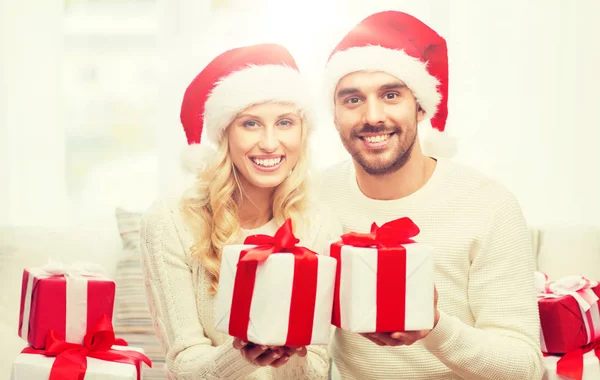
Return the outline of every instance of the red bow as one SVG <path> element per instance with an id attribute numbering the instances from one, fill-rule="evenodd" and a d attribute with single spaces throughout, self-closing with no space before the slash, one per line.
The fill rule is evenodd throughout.
<path id="1" fill-rule="evenodd" d="M 140 366 L 142 361 L 151 367 L 151 360 L 143 354 L 133 350 L 114 350 L 110 348 L 115 344 L 127 346 L 127 342 L 122 339 L 116 339 L 109 316 L 104 315 L 95 328 L 84 337 L 83 345 L 65 342 L 54 330 L 50 330 L 47 335 L 45 349 L 39 350 L 28 347 L 21 352 L 31 354 L 39 354 L 56 357 L 50 373 L 49 380 L 83 380 L 87 369 L 87 357 L 108 361 L 130 364 L 136 367 L 138 380 L 140 380 Z"/>
<path id="2" fill-rule="evenodd" d="M 315 253 L 304 247 L 295 246 L 300 241 L 294 236 L 293 232 L 291 219 L 287 219 L 283 225 L 278 229 L 274 236 L 264 235 L 261 234 L 248 236 L 244 241 L 244 244 L 258 245 L 247 252 L 240 260 L 241 262 L 248 261 L 255 261 L 259 263 L 263 262 L 272 254 L 282 252 L 287 253 L 291 253 L 297 256 L 304 257 L 308 255 L 314 255 Z"/>
<path id="3" fill-rule="evenodd" d="M 584 362 L 584 354 L 594 350 L 596 356 L 600 359 L 600 340 L 589 344 L 566 353 L 557 363 L 557 374 L 571 379 L 582 380 L 583 376 Z"/>
<path id="4" fill-rule="evenodd" d="M 414 243 L 413 237 L 419 234 L 420 231 L 417 225 L 408 217 L 404 217 L 386 223 L 379 227 L 373 222 L 370 234 L 352 232 L 342 235 L 341 238 L 343 244 L 358 247 L 369 247 L 374 246 L 379 248 L 386 247 L 393 247 L 403 244 Z"/>

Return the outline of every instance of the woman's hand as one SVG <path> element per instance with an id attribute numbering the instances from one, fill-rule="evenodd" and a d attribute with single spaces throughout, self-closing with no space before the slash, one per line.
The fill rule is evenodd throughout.
<path id="1" fill-rule="evenodd" d="M 307 354 L 307 350 L 305 346 L 294 347 L 284 346 L 274 346 L 275 348 L 282 349 L 285 355 L 287 355 L 290 357 L 296 354 L 301 357 L 305 357 Z"/>
<path id="2" fill-rule="evenodd" d="M 257 345 L 253 343 L 244 341 L 234 337 L 233 346 L 234 348 L 239 350 L 244 358 L 255 365 L 262 366 L 271 366 L 275 368 L 279 367 L 288 362 L 289 358 L 295 354 L 298 354 L 301 358 L 307 355 L 306 347 L 303 346 L 299 347 L 275 346 Z"/>

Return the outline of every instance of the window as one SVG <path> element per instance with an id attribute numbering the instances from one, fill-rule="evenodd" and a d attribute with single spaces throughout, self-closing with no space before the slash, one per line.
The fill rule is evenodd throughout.
<path id="1" fill-rule="evenodd" d="M 65 179 L 71 219 L 74 223 L 95 225 L 113 219 L 115 206 L 144 210 L 157 195 L 156 129 L 158 95 L 157 60 L 157 22 L 155 1 L 148 0 L 128 1 L 110 0 L 98 1 L 68 0 L 66 4 L 64 18 L 64 53 L 62 65 L 61 92 L 63 101 L 65 134 Z"/>

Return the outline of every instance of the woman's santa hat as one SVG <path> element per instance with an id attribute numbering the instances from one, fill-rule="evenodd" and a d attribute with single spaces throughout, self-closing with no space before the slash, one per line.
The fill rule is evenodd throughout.
<path id="1" fill-rule="evenodd" d="M 392 75 L 403 81 L 412 92 L 431 123 L 432 131 L 423 135 L 421 141 L 425 153 L 440 156 L 453 156 L 456 150 L 455 141 L 444 132 L 448 113 L 447 105 L 448 97 L 448 62 L 446 41 L 433 30 L 415 17 L 399 11 L 386 11 L 371 15 L 361 22 L 345 36 L 330 55 L 326 68 L 326 83 L 330 109 L 334 107 L 334 94 L 338 83 L 345 75 L 359 71 L 381 71 Z"/>
<path id="2" fill-rule="evenodd" d="M 213 146 L 217 146 L 225 130 L 240 112 L 253 105 L 269 102 L 293 103 L 303 115 L 309 129 L 313 128 L 314 124 L 308 93 L 292 55 L 283 46 L 276 44 L 260 44 L 233 49 L 223 53 L 210 62 L 194 79 L 185 92 L 181 108 L 180 119 L 187 138 L 188 146 L 182 156 L 182 163 L 186 171 L 196 173 L 204 169 L 215 156 L 216 152 Z"/>

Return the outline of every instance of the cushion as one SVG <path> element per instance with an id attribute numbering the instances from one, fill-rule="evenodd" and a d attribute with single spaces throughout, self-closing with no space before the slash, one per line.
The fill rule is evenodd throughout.
<path id="1" fill-rule="evenodd" d="M 155 333 L 146 297 L 139 250 L 141 213 L 131 212 L 118 208 L 116 212 L 117 225 L 122 241 L 122 247 L 121 254 L 117 262 L 115 278 L 116 290 L 114 318 L 113 322 L 116 336 L 124 339 L 132 346 L 142 348 L 153 363 L 153 369 L 146 368 L 144 372 L 144 379 L 167 379 L 164 369 L 164 354 Z"/>
<path id="2" fill-rule="evenodd" d="M 539 270 L 548 274 L 551 279 L 557 279 L 564 276 L 575 274 L 581 274 L 592 280 L 600 280 L 600 228 L 592 226 L 551 226 L 540 228 L 540 233 L 538 245 L 538 262 Z"/>
<path id="3" fill-rule="evenodd" d="M 539 268 L 538 262 L 539 246 L 540 234 L 541 234 L 539 229 L 534 227 L 530 227 L 529 229 L 532 245 L 535 263 L 535 270 L 537 271 Z"/>

